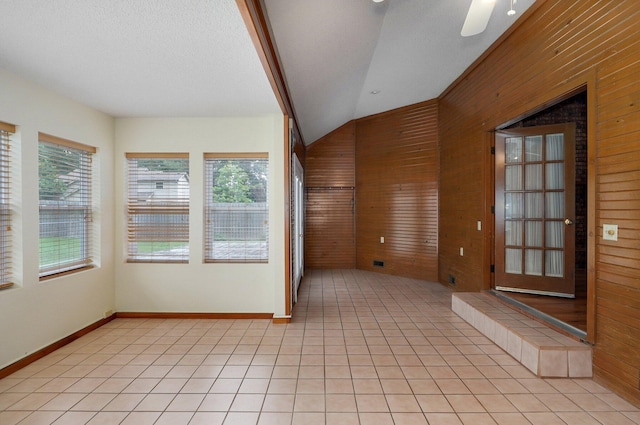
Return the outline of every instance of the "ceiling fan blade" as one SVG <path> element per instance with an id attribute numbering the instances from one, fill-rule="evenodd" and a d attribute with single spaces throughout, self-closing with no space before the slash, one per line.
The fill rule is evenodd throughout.
<path id="1" fill-rule="evenodd" d="M 480 33 L 485 30 L 491 15 L 493 9 L 495 5 L 495 0 L 472 0 L 468 13 L 461 31 L 461 35 L 464 37 L 472 36 Z"/>

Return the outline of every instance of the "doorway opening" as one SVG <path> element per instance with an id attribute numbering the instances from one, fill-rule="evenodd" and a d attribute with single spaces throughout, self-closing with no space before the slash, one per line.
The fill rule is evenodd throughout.
<path id="1" fill-rule="evenodd" d="M 522 141 L 522 159 L 512 152 L 510 161 L 507 154 L 495 155 L 495 189 L 496 203 L 494 255 L 497 261 L 492 290 L 498 297 L 534 316 L 540 317 L 554 326 L 582 339 L 586 339 L 587 327 L 588 197 L 587 91 L 585 90 L 496 132 L 496 153 L 500 153 L 500 142 L 504 151 Z M 546 141 L 548 137 L 549 146 L 556 146 L 559 132 L 556 125 L 572 123 L 574 146 L 565 152 L 567 163 L 559 157 L 546 156 Z M 566 184 L 567 201 L 559 209 L 554 201 L 564 192 L 553 176 L 554 168 L 570 179 Z M 513 212 L 513 201 L 522 199 L 522 211 Z M 558 277 L 565 278 L 565 287 L 556 282 Z M 568 260 L 572 264 L 560 265 L 558 259 Z M 566 286 L 568 278 L 572 281 L 570 291 Z M 516 283 L 519 278 L 526 283 Z"/>

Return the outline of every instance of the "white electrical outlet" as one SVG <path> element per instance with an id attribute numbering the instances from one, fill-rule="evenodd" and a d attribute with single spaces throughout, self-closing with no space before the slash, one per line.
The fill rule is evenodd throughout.
<path id="1" fill-rule="evenodd" d="M 482 230 L 482 223 L 479 219 L 477 222 L 477 230 L 480 231 Z"/>
<path id="2" fill-rule="evenodd" d="M 380 237 L 380 243 L 383 244 L 385 243 L 385 239 L 382 235 L 382 237 Z"/>
<path id="3" fill-rule="evenodd" d="M 459 251 L 459 255 L 462 256 L 464 255 L 464 251 L 463 247 L 460 247 Z"/>

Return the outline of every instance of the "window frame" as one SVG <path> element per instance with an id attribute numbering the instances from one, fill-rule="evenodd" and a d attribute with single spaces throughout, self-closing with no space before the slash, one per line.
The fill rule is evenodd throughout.
<path id="1" fill-rule="evenodd" d="M 43 210 L 58 211 L 74 211 L 83 210 L 82 219 L 71 221 L 76 225 L 80 224 L 81 228 L 80 247 L 80 255 L 76 261 L 61 261 L 60 256 L 57 261 L 45 267 L 41 264 L 42 256 L 42 231 L 39 232 L 39 280 L 43 281 L 60 276 L 85 270 L 95 267 L 93 239 L 94 226 L 93 219 L 95 207 L 93 197 L 93 170 L 92 163 L 98 148 L 92 146 L 40 132 L 38 136 L 38 157 L 40 161 L 42 152 L 41 148 L 45 145 L 55 149 L 74 151 L 81 156 L 79 167 L 80 171 L 77 175 L 81 176 L 80 183 L 85 194 L 81 194 L 81 201 L 74 205 L 67 205 L 61 204 L 43 209 L 42 194 L 39 189 L 39 229 L 42 229 Z M 38 170 L 40 184 L 41 170 L 39 163 Z"/>
<path id="2" fill-rule="evenodd" d="M 269 263 L 269 240 L 270 228 L 269 183 L 270 185 L 269 155 L 267 152 L 244 152 L 240 153 L 204 153 L 204 209 L 203 240 L 204 244 L 203 257 L 204 263 Z M 258 258 L 252 258 L 246 255 L 241 258 L 222 258 L 215 256 L 213 247 L 215 231 L 212 229 L 213 221 L 209 217 L 214 215 L 213 206 L 213 192 L 214 184 L 212 175 L 213 171 L 213 161 L 232 161 L 234 160 L 242 161 L 255 160 L 264 160 L 266 169 L 265 197 L 264 206 L 262 213 L 264 218 L 264 250 L 261 246 L 259 253 L 264 251 L 264 255 Z M 248 242 L 253 240 L 246 239 L 244 240 L 237 240 L 237 242 Z"/>
<path id="3" fill-rule="evenodd" d="M 190 239 L 189 235 L 190 197 L 191 186 L 189 181 L 186 192 L 186 200 L 178 196 L 159 202 L 164 205 L 140 204 L 138 188 L 139 180 L 132 180 L 136 176 L 141 177 L 141 167 L 137 166 L 139 160 L 187 160 L 186 175 L 188 181 L 190 174 L 190 160 L 189 153 L 130 152 L 125 154 L 126 162 L 126 233 L 125 262 L 130 263 L 164 263 L 179 264 L 190 263 Z M 182 255 L 171 256 L 164 254 L 152 254 L 159 251 L 140 252 L 136 244 L 140 242 L 157 243 L 185 242 L 187 252 Z M 170 226 L 163 226 L 164 236 L 160 230 L 156 234 L 144 237 L 145 228 L 149 232 L 148 227 L 136 220 L 144 215 L 149 215 L 157 217 L 164 216 L 168 218 L 172 217 L 180 221 L 180 217 L 183 217 L 182 224 L 177 224 L 173 230 Z M 161 188 L 156 187 L 158 182 L 154 182 L 150 190 L 169 190 L 164 183 Z M 132 165 L 135 161 L 136 165 L 135 176 L 132 173 Z M 171 239 L 176 236 L 167 236 L 168 234 L 178 235 L 177 239 Z M 132 193 L 135 184 L 136 193 Z M 171 240 L 164 240 L 167 237 Z"/>
<path id="4" fill-rule="evenodd" d="M 12 161 L 11 162 L 12 137 L 16 132 L 16 126 L 8 123 L 0 122 L 0 289 L 5 289 L 13 286 L 13 273 L 12 264 L 13 260 L 12 249 L 12 217 L 13 213 L 11 193 Z"/>

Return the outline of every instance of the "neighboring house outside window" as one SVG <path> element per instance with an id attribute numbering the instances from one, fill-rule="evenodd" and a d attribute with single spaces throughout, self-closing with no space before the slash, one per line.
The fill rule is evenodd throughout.
<path id="1" fill-rule="evenodd" d="M 46 134 L 40 132 L 38 153 L 39 165 L 39 277 L 43 279 L 63 273 L 84 269 L 93 265 L 92 219 L 93 215 L 92 186 L 92 161 L 96 148 Z"/>
<path id="2" fill-rule="evenodd" d="M 205 262 L 224 262 L 263 263 L 268 262 L 269 256 L 268 242 L 269 238 L 268 177 L 268 155 L 264 153 L 234 153 L 216 154 L 205 154 Z"/>
<path id="3" fill-rule="evenodd" d="M 126 153 L 128 170 L 127 211 L 127 262 L 189 262 L 189 163 L 188 154 L 166 153 Z"/>
<path id="4" fill-rule="evenodd" d="M 13 285 L 12 280 L 12 250 L 11 224 L 12 215 L 10 182 L 11 184 L 11 137 L 15 130 L 15 126 L 0 122 L 0 289 L 4 289 Z"/>

